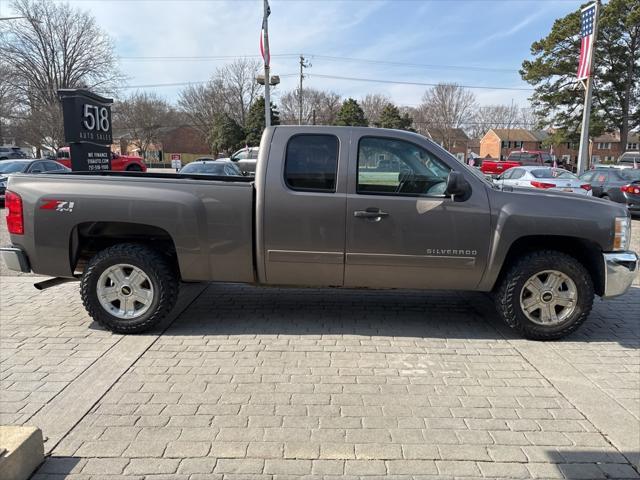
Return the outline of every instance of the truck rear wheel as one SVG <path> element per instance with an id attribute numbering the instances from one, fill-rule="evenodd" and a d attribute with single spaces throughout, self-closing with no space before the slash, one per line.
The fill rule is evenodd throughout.
<path id="1" fill-rule="evenodd" d="M 100 251 L 89 261 L 81 279 L 80 290 L 83 303 L 87 311 L 94 320 L 107 329 L 117 333 L 139 333 L 154 327 L 169 313 L 176 303 L 178 291 L 178 278 L 170 264 L 162 255 L 150 248 L 135 244 L 118 244 Z"/>
<path id="2" fill-rule="evenodd" d="M 594 288 L 590 274 L 583 265 L 574 258 L 561 252 L 546 250 L 531 253 L 523 257 L 509 268 L 496 292 L 496 307 L 503 320 L 511 327 L 527 338 L 537 340 L 551 340 L 561 338 L 575 331 L 586 319 L 591 311 L 594 295 Z"/>

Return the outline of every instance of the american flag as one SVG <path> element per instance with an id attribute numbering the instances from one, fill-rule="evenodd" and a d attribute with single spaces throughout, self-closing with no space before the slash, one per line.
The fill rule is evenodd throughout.
<path id="1" fill-rule="evenodd" d="M 589 78 L 591 71 L 591 64 L 594 47 L 594 39 L 596 16 L 596 4 L 592 4 L 581 11 L 581 28 L 580 32 L 581 40 L 581 45 L 579 62 L 577 74 L 578 80 L 583 80 Z"/>
<path id="2" fill-rule="evenodd" d="M 266 45 L 268 48 L 268 38 L 265 38 L 265 31 L 267 23 L 267 19 L 271 12 L 270 7 L 266 1 L 266 11 L 263 18 L 262 28 L 260 38 L 260 51 L 264 61 L 265 66 L 268 67 L 270 66 L 270 54 L 269 52 L 265 58 L 265 46 L 264 42 L 267 41 Z"/>

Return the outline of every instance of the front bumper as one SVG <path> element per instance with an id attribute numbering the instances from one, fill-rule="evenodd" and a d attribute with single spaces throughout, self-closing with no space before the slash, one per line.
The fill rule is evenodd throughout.
<path id="1" fill-rule="evenodd" d="M 639 259 L 636 253 L 632 251 L 622 251 L 624 252 L 604 253 L 603 255 L 605 274 L 605 284 L 603 298 L 610 298 L 624 294 L 630 287 L 638 273 L 638 267 Z"/>
<path id="2" fill-rule="evenodd" d="M 9 269 L 12 270 L 27 273 L 31 271 L 27 257 L 25 253 L 18 247 L 9 246 L 7 247 L 0 247 L 0 255 L 2 259 Z"/>

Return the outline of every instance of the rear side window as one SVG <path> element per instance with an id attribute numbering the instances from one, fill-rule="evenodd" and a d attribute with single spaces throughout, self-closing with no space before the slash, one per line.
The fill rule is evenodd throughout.
<path id="1" fill-rule="evenodd" d="M 335 192 L 337 172 L 339 144 L 338 138 L 332 135 L 296 135 L 289 140 L 286 151 L 284 177 L 287 186 L 294 190 L 324 192 Z"/>
<path id="2" fill-rule="evenodd" d="M 525 174 L 525 170 L 519 169 L 510 169 L 513 170 L 511 175 L 510 178 L 511 179 L 518 179 L 522 178 Z"/>

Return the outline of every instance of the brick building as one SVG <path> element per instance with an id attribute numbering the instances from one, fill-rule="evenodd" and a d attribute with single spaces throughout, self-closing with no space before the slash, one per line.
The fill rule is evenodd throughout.
<path id="1" fill-rule="evenodd" d="M 210 155 L 210 148 L 199 130 L 190 126 L 179 126 L 177 127 L 164 127 L 159 133 L 159 142 L 150 146 L 145 159 L 149 163 L 155 163 L 159 162 L 168 163 L 170 160 L 170 154 L 175 153 L 181 154 L 183 162 L 187 162 L 201 156 Z M 112 150 L 125 154 L 139 155 L 139 153 L 128 134 L 120 135 L 118 148 Z"/>
<path id="2" fill-rule="evenodd" d="M 512 151 L 527 150 L 543 150 L 543 144 L 549 139 L 549 135 L 543 131 L 537 131 L 515 128 L 517 129 L 490 129 L 483 137 L 480 141 L 480 157 L 485 158 L 502 159 L 506 159 Z"/>
<path id="3" fill-rule="evenodd" d="M 622 148 L 619 135 L 618 133 L 606 133 L 593 139 L 590 146 L 592 162 L 611 162 L 618 158 L 624 151 L 638 151 L 640 147 L 640 133 L 630 133 L 628 136 L 626 148 Z"/>
<path id="4" fill-rule="evenodd" d="M 463 130 L 458 128 L 454 129 L 450 129 L 428 128 L 426 132 L 429 138 L 430 138 L 458 158 L 458 160 L 463 161 L 467 158 L 470 147 L 471 140 Z M 450 148 L 447 149 L 446 145 L 450 145 Z"/>

